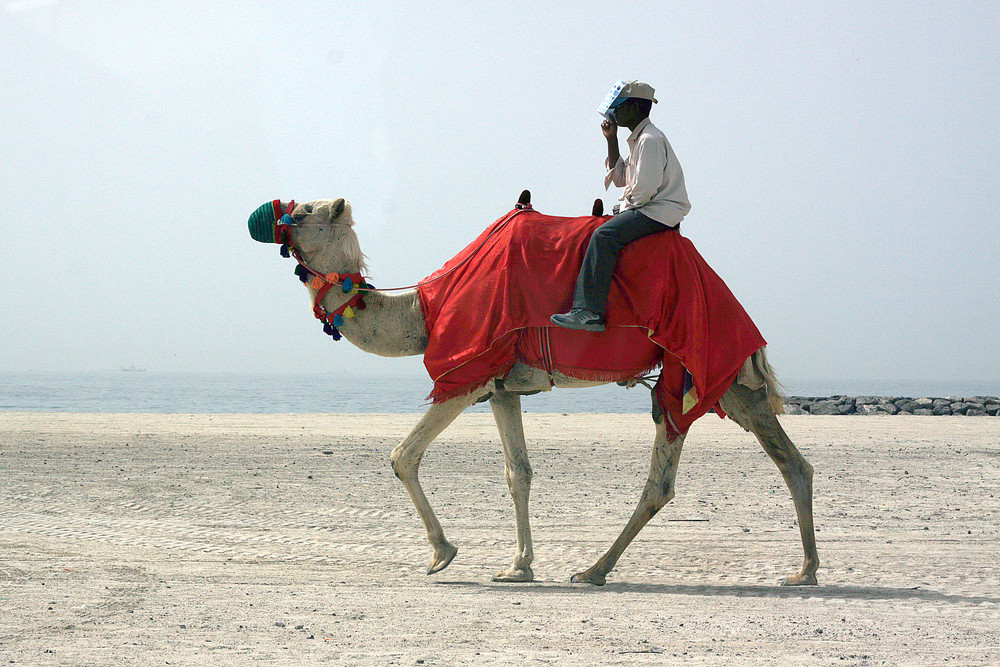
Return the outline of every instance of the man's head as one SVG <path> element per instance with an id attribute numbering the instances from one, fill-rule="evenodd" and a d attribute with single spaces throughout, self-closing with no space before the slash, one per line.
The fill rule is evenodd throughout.
<path id="1" fill-rule="evenodd" d="M 649 115 L 652 104 L 657 102 L 654 96 L 654 89 L 646 83 L 639 81 L 627 81 L 619 80 L 612 88 L 599 109 L 605 115 L 611 118 L 618 124 L 632 129 Z"/>

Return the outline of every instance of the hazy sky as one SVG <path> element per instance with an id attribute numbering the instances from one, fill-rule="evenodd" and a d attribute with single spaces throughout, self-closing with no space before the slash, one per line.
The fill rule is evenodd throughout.
<path id="1" fill-rule="evenodd" d="M 377 359 L 322 334 L 288 260 L 248 237 L 246 223 L 250 211 L 269 199 L 348 198 L 375 285 L 409 285 L 431 273 L 531 188 L 536 209 L 554 215 L 584 215 L 598 195 L 610 206 L 619 191 L 602 191 L 604 145 L 596 107 L 616 78 L 647 80 L 658 92 L 651 119 L 667 134 L 683 166 L 692 206 L 683 231 L 737 295 L 768 341 L 771 360 L 783 377 L 999 381 L 1000 245 L 1000 6 L 995 2 L 682 3 L 510 2 L 501 4 L 400 2 L 216 2 L 0 0 L 0 202 L 4 237 L 0 299 L 1 370 L 101 370 L 132 364 L 163 371 L 421 372 L 420 359 Z"/>

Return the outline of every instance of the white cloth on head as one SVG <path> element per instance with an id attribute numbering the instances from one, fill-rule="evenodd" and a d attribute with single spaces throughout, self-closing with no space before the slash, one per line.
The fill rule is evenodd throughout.
<path id="1" fill-rule="evenodd" d="M 607 173 L 605 179 L 606 190 L 612 183 L 625 189 L 621 199 L 623 210 L 636 209 L 657 222 L 672 227 L 677 226 L 691 209 L 680 164 L 664 134 L 650 122 L 649 118 L 644 118 L 627 139 L 630 152 L 627 161 L 621 158 L 613 165 L 606 161 Z"/>

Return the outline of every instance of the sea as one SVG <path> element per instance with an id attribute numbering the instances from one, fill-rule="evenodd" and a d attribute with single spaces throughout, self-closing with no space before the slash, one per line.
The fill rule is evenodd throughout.
<path id="1" fill-rule="evenodd" d="M 431 382 L 426 376 L 358 375 L 207 373 L 160 372 L 125 369 L 99 372 L 0 372 L 0 411 L 38 411 L 108 413 L 199 413 L 214 414 L 275 413 L 423 413 L 427 408 Z M 854 396 L 939 397 L 998 396 L 1000 383 L 958 382 L 799 380 L 784 380 L 785 394 L 816 397 L 840 395 Z M 522 398 L 522 411 L 534 413 L 644 413 L 650 411 L 650 394 L 642 385 L 628 390 L 613 384 L 584 389 L 556 390 Z M 488 402 L 468 408 L 472 412 L 489 412 Z"/>

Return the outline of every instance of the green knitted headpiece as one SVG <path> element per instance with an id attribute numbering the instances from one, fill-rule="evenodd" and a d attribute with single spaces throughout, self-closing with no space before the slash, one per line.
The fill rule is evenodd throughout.
<path id="1" fill-rule="evenodd" d="M 276 236 L 276 225 L 281 216 L 280 205 L 279 199 L 266 203 L 257 208 L 250 216 L 248 220 L 248 227 L 251 237 L 258 242 L 267 243 L 277 243 L 281 242 Z"/>

